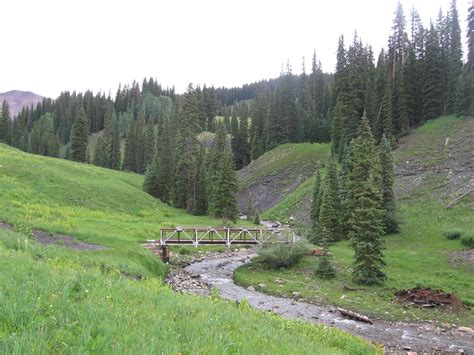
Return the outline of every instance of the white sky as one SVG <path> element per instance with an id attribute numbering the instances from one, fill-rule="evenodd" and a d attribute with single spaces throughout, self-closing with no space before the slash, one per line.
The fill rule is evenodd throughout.
<path id="1" fill-rule="evenodd" d="M 130 83 L 135 79 L 141 83 L 143 77 L 154 77 L 165 86 L 175 85 L 179 92 L 184 90 L 189 82 L 218 86 L 236 86 L 279 75 L 282 63 L 289 59 L 296 73 L 301 71 L 302 56 L 306 57 L 308 71 L 314 48 L 326 71 L 333 71 L 339 34 L 345 34 L 346 43 L 351 42 L 355 28 L 365 43 L 371 44 L 376 55 L 386 43 L 391 27 L 397 0 L 286 0 L 242 0 L 236 1 L 220 0 L 128 0 L 81 0 L 1 0 L 0 34 L 2 51 L 0 55 L 0 92 L 16 89 L 32 91 L 45 96 L 55 97 L 63 90 L 101 90 L 114 95 L 119 83 Z M 407 19 L 412 5 L 416 7 L 425 23 L 436 18 L 440 7 L 446 12 L 451 0 L 402 0 Z M 467 9 L 470 0 L 457 0 L 464 43 L 465 41 Z"/>

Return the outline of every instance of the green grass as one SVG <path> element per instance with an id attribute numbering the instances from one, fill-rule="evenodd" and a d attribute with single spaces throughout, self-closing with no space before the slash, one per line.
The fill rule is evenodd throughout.
<path id="1" fill-rule="evenodd" d="M 0 145 L 0 220 L 16 225 L 74 236 L 83 241 L 108 246 L 107 250 L 91 252 L 91 257 L 82 256 L 95 264 L 98 260 L 132 274 L 163 276 L 167 268 L 149 252 L 141 247 L 140 241 L 159 238 L 159 227 L 220 225 L 221 221 L 212 218 L 191 216 L 183 211 L 172 208 L 142 191 L 143 176 L 135 174 L 115 171 L 68 161 L 26 154 L 4 145 Z"/>
<path id="2" fill-rule="evenodd" d="M 288 143 L 280 146 L 266 153 L 253 162 L 248 166 L 239 172 L 240 182 L 240 188 L 243 189 L 250 186 L 261 179 L 281 174 L 282 172 L 299 173 L 310 175 L 314 173 L 315 165 L 318 160 L 325 160 L 329 153 L 329 144 L 316 144 L 306 143 L 294 144 Z"/>
<path id="3" fill-rule="evenodd" d="M 342 242 L 330 247 L 337 269 L 337 277 L 333 280 L 322 280 L 315 278 L 313 274 L 317 263 L 317 257 L 306 257 L 296 266 L 287 270 L 269 271 L 254 263 L 243 266 L 236 271 L 235 280 L 243 286 L 266 284 L 266 292 L 282 296 L 290 296 L 295 291 L 301 292 L 303 297 L 313 302 L 337 305 L 365 313 L 370 316 L 394 320 L 432 320 L 442 323 L 451 323 L 470 326 L 474 323 L 474 266 L 470 264 L 452 265 L 450 261 L 450 253 L 466 249 L 458 240 L 447 240 L 444 235 L 445 231 L 456 230 L 466 233 L 474 230 L 473 206 L 474 198 L 468 197 L 451 209 L 446 209 L 446 200 L 441 198 L 439 190 L 440 182 L 445 182 L 445 174 L 424 173 L 423 183 L 409 194 L 398 200 L 398 212 L 401 223 L 401 233 L 385 236 L 385 247 L 387 282 L 379 286 L 363 287 L 353 284 L 351 278 L 351 270 L 353 259 L 353 251 L 348 242 Z M 416 130 L 409 138 L 408 146 L 404 146 L 395 152 L 397 161 L 411 161 L 420 160 L 428 167 L 437 166 L 450 157 L 448 153 L 441 152 L 443 159 L 433 152 L 435 148 L 444 147 L 446 137 L 450 137 L 451 143 L 458 156 L 463 153 L 459 148 L 457 134 L 461 132 L 466 122 L 453 117 L 444 117 L 428 123 Z M 397 290 L 411 288 L 418 285 L 439 289 L 456 294 L 470 308 L 460 312 L 421 309 L 410 307 L 405 307 L 394 300 L 394 294 Z M 309 208 L 308 204 L 301 204 L 302 198 L 312 193 L 312 179 L 310 179 L 266 213 L 264 217 L 277 217 L 283 221 L 294 208 Z M 344 291 L 344 283 L 358 289 L 357 291 Z M 276 277 L 286 281 L 282 286 L 275 283 Z"/>
<path id="4" fill-rule="evenodd" d="M 143 176 L 109 170 L 77 163 L 27 154 L 0 144 L 0 220 L 11 223 L 21 232 L 0 230 L 0 353 L 137 353 L 141 354 L 240 353 L 332 353 L 362 354 L 382 351 L 365 341 L 336 329 L 285 320 L 280 317 L 251 309 L 246 302 L 237 305 L 218 299 L 205 299 L 195 296 L 176 294 L 162 284 L 161 278 L 166 271 L 166 266 L 148 251 L 139 245 L 144 239 L 157 238 L 159 227 L 181 225 L 216 225 L 220 222 L 211 218 L 198 218 L 163 204 L 141 191 Z M 41 246 L 30 237 L 31 228 L 71 235 L 81 240 L 107 246 L 107 250 L 93 251 L 72 250 L 58 245 Z"/>

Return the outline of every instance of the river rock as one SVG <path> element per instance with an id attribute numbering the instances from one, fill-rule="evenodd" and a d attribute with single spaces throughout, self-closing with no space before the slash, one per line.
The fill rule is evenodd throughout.
<path id="1" fill-rule="evenodd" d="M 266 287 L 266 285 L 262 283 L 257 285 L 260 287 L 259 288 L 265 289 Z"/>
<path id="2" fill-rule="evenodd" d="M 253 291 L 251 292 L 255 291 L 255 288 L 253 286 L 251 286 L 247 287 L 248 292 L 249 291 Z"/>
<path id="3" fill-rule="evenodd" d="M 296 291 L 292 293 L 293 297 L 294 300 L 298 300 L 301 299 L 301 294 L 300 292 L 296 292 Z"/>
<path id="4" fill-rule="evenodd" d="M 464 327 L 459 327 L 457 330 L 457 331 L 465 333 L 472 335 L 474 335 L 474 329 L 473 329 L 469 327 L 466 327 L 462 326 Z"/>

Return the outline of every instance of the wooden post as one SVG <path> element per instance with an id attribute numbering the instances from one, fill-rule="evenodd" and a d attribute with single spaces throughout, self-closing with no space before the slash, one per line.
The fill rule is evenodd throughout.
<path id="1" fill-rule="evenodd" d="M 168 245 L 163 245 L 162 244 L 161 249 L 162 254 L 161 252 L 162 261 L 166 263 L 168 263 L 170 259 L 170 249 Z"/>

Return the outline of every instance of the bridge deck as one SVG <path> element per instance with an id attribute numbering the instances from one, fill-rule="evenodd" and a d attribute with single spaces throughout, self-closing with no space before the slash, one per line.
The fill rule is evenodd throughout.
<path id="1" fill-rule="evenodd" d="M 160 229 L 160 245 L 192 245 L 196 247 L 199 245 L 225 245 L 229 246 L 233 244 L 244 245 L 253 245 L 262 244 L 266 242 L 294 243 L 294 235 L 289 229 L 283 228 L 229 228 L 223 227 L 215 228 L 211 227 L 205 228 L 190 228 L 178 227 L 176 228 L 166 228 Z"/>

